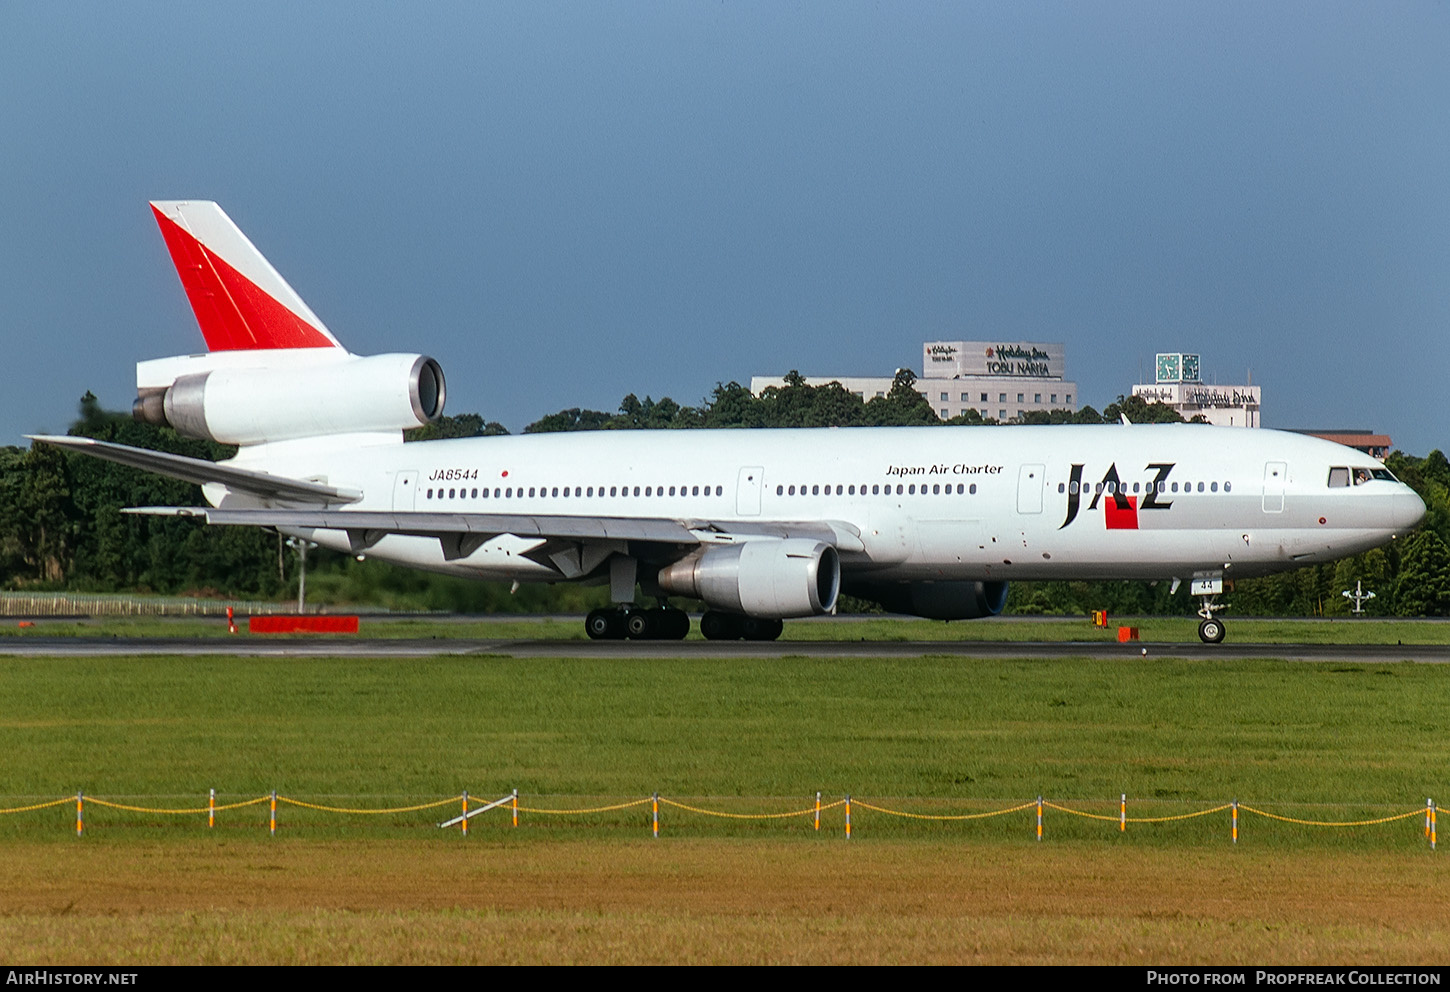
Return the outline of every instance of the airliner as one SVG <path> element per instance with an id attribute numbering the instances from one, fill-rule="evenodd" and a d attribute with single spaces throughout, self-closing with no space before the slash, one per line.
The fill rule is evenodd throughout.
<path id="1" fill-rule="evenodd" d="M 403 433 L 440 417 L 447 389 L 440 363 L 423 354 L 352 355 L 218 206 L 210 201 L 156 201 L 151 206 L 207 345 L 204 353 L 139 362 L 135 419 L 239 448 L 235 457 L 218 463 L 79 437 L 37 436 L 37 441 L 199 484 L 208 506 L 133 508 L 128 512 L 195 517 L 213 525 L 266 527 L 347 554 L 476 579 L 607 584 L 613 606 L 592 611 L 584 621 L 590 638 L 683 638 L 691 619 L 670 597 L 702 601 L 701 634 L 710 639 L 774 640 L 786 619 L 833 613 L 842 593 L 878 603 L 888 611 L 943 620 L 991 617 L 1004 608 L 1009 582 L 1058 579 L 1187 581 L 1201 602 L 1199 636 L 1208 643 L 1221 642 L 1224 583 L 1331 560 L 1382 545 L 1416 526 L 1426 511 L 1421 499 L 1374 458 L 1344 446 L 1295 433 L 1191 424 L 616 431 L 463 438 L 404 443 Z"/>

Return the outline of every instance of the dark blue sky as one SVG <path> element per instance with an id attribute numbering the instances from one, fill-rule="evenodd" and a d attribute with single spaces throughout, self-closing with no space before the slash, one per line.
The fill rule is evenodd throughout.
<path id="1" fill-rule="evenodd" d="M 67 426 L 86 388 L 117 409 L 131 403 L 135 360 L 200 350 L 200 338 L 145 202 L 153 197 L 217 199 L 352 351 L 426 351 L 448 372 L 450 413 L 476 411 L 514 428 L 571 405 L 613 409 L 627 392 L 698 403 L 717 381 L 780 373 L 863 375 L 919 366 L 923 339 L 1062 340 L 1083 400 L 1100 407 L 1128 389 L 1156 351 L 1199 351 L 1207 378 L 1263 385 L 1265 425 L 1375 428 L 1416 454 L 1448 446 L 1444 379 L 1450 360 L 1450 8 L 1443 3 L 666 3 L 650 4 L 7 4 L 0 14 L 0 301 L 8 358 L 0 402 L 0 442 Z"/>

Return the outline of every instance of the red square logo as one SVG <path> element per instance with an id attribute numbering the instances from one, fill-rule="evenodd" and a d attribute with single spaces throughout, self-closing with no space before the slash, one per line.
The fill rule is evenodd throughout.
<path id="1" fill-rule="evenodd" d="M 1110 496 L 1105 498 L 1105 525 L 1108 530 L 1122 529 L 1137 530 L 1138 524 L 1137 496 L 1125 496 L 1127 504 L 1126 508 L 1119 508 L 1117 498 Z"/>

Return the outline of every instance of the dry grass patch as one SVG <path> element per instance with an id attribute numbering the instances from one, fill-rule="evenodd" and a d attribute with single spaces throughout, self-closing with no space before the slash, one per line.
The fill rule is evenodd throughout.
<path id="1" fill-rule="evenodd" d="M 1444 964 L 1450 944 L 1450 921 L 1443 912 L 1450 886 L 1437 858 L 1427 854 L 1144 849 L 1118 845 L 892 841 L 680 839 L 516 842 L 479 836 L 406 840 L 151 841 L 9 844 L 0 871 L 0 941 L 12 960 L 41 963 L 592 963 L 687 962 L 738 963 L 1361 963 Z"/>

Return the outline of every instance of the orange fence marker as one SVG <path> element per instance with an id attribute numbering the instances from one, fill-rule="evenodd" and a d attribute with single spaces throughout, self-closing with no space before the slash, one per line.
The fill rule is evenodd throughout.
<path id="1" fill-rule="evenodd" d="M 78 790 L 76 798 L 76 833 L 79 838 L 83 834 L 83 793 Z"/>
<path id="2" fill-rule="evenodd" d="M 215 822 L 215 789 L 211 788 L 209 792 L 208 811 L 208 825 L 209 829 L 214 828 Z"/>
<path id="3" fill-rule="evenodd" d="M 1125 793 L 1121 795 L 1120 814 L 1120 832 L 1125 832 L 1126 828 L 1126 795 Z"/>
<path id="4" fill-rule="evenodd" d="M 1237 824 L 1238 818 L 1238 803 L 1236 799 L 1232 802 L 1231 824 L 1232 822 L 1232 840 L 1235 845 L 1238 839 L 1238 828 Z"/>
<path id="5" fill-rule="evenodd" d="M 851 798 L 849 794 L 845 796 L 844 811 L 845 809 L 845 836 L 848 841 L 851 836 Z"/>
<path id="6" fill-rule="evenodd" d="M 277 794 L 275 788 L 271 793 L 269 830 L 269 834 L 274 836 L 276 831 Z"/>
<path id="7" fill-rule="evenodd" d="M 657 839 L 659 835 L 659 793 L 655 792 L 652 798 L 652 836 Z"/>
<path id="8" fill-rule="evenodd" d="M 464 837 L 468 835 L 468 792 L 464 790 L 461 796 L 462 807 L 461 830 Z"/>
<path id="9" fill-rule="evenodd" d="M 821 793 L 817 790 L 816 797 L 814 815 L 814 830 L 819 832 L 820 827 Z"/>
<path id="10" fill-rule="evenodd" d="M 1037 798 L 1036 809 L 1036 836 L 1039 843 L 1043 837 L 1043 798 L 1040 794 Z"/>
<path id="11" fill-rule="evenodd" d="M 516 788 L 512 790 L 512 826 L 516 828 L 518 825 L 518 791 Z"/>

